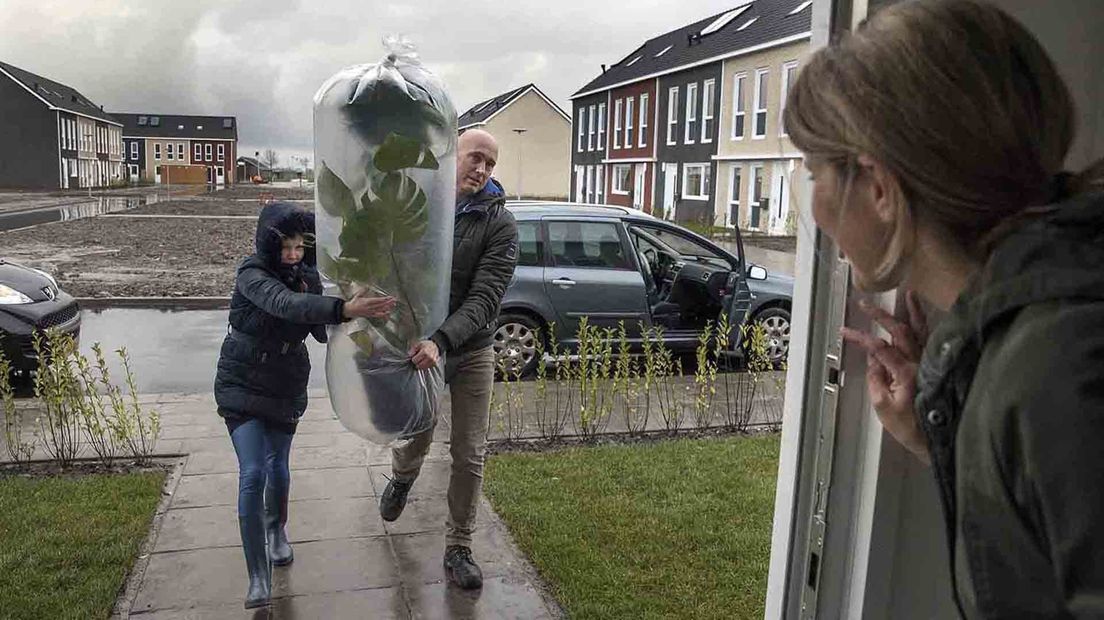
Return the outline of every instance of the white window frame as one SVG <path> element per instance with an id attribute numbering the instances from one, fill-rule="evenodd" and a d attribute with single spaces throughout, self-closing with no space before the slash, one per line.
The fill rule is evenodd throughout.
<path id="1" fill-rule="evenodd" d="M 194 146 L 193 151 L 193 158 L 197 161 L 202 161 L 202 147 L 203 149 L 202 143 L 197 142 L 192 146 Z"/>
<path id="2" fill-rule="evenodd" d="M 677 128 L 678 118 L 679 86 L 669 88 L 668 95 L 667 145 L 672 146 L 677 144 Z"/>
<path id="3" fill-rule="evenodd" d="M 586 201 L 589 204 L 594 204 L 595 187 L 594 184 L 596 166 L 587 166 L 586 193 L 587 198 Z"/>
<path id="4" fill-rule="evenodd" d="M 208 143 L 204 145 L 204 161 L 208 162 L 212 161 L 212 144 Z"/>
<path id="5" fill-rule="evenodd" d="M 634 127 L 633 122 L 635 97 L 630 97 L 626 99 L 625 120 L 625 134 L 624 145 L 626 149 L 632 148 L 633 142 L 633 131 Z"/>
<path id="6" fill-rule="evenodd" d="M 682 198 L 689 200 L 709 200 L 709 187 L 711 180 L 711 164 L 705 163 L 689 163 L 683 165 L 682 178 Z M 688 192 L 688 183 L 691 169 L 701 169 L 702 186 L 699 189 L 704 193 L 698 194 L 692 194 Z"/>
<path id="7" fill-rule="evenodd" d="M 585 124 L 584 120 L 586 108 L 583 106 L 578 109 L 578 115 L 577 124 L 578 128 L 577 135 L 577 153 L 583 153 L 583 143 L 585 131 Z"/>
<path id="8" fill-rule="evenodd" d="M 647 147 L 647 138 L 649 111 L 648 109 L 650 96 L 646 93 L 640 95 L 639 128 L 639 135 L 638 146 L 642 148 Z"/>
<path id="9" fill-rule="evenodd" d="M 746 86 L 747 72 L 741 72 L 733 75 L 733 109 L 731 133 L 731 140 L 736 141 L 742 141 L 746 134 L 747 125 L 746 104 Z M 743 120 L 743 125 L 742 129 L 737 135 L 737 130 L 738 120 Z"/>
<path id="10" fill-rule="evenodd" d="M 768 116 L 766 99 L 769 88 L 769 68 L 761 68 L 756 70 L 754 94 L 754 104 L 752 121 L 752 140 L 759 140 L 765 139 L 768 133 L 768 125 L 769 121 Z M 759 134 L 758 127 L 758 119 L 760 114 L 763 114 L 763 131 Z M 760 107 L 761 100 L 763 105 Z"/>
<path id="11" fill-rule="evenodd" d="M 595 192 L 595 204 L 604 204 L 605 195 L 603 180 L 603 171 L 605 167 L 603 164 L 596 167 L 595 178 L 596 191 Z"/>
<path id="12" fill-rule="evenodd" d="M 594 141 L 596 126 L 596 105 L 590 105 L 588 111 L 588 118 L 587 145 L 587 151 L 594 151 Z"/>
<path id="13" fill-rule="evenodd" d="M 781 82 L 779 113 L 779 135 L 783 137 L 788 135 L 785 128 L 784 119 L 784 113 L 789 89 L 791 85 L 790 78 L 790 74 L 792 70 L 795 78 L 799 62 L 795 60 L 787 62 L 782 65 Z"/>
<path id="14" fill-rule="evenodd" d="M 684 117 L 684 144 L 694 144 L 694 125 L 697 121 L 697 102 L 698 84 L 695 82 L 687 85 L 685 114 Z"/>
<path id="15" fill-rule="evenodd" d="M 168 143 L 166 151 L 166 161 L 175 161 L 175 154 L 174 149 L 172 143 Z"/>
<path id="16" fill-rule="evenodd" d="M 597 149 L 604 152 L 606 146 L 605 142 L 606 138 L 606 103 L 598 103 L 597 112 L 598 110 L 597 131 Z"/>
<path id="17" fill-rule="evenodd" d="M 217 145 L 217 162 L 225 162 L 225 145 L 221 143 Z"/>
<path id="18" fill-rule="evenodd" d="M 629 186 L 632 182 L 632 164 L 615 164 L 612 168 L 611 172 L 612 178 L 612 184 L 611 193 L 615 195 L 622 195 L 627 196 L 630 192 Z M 624 180 L 622 177 L 622 171 L 628 171 L 628 175 Z M 626 184 L 622 184 L 623 180 Z"/>
<path id="19" fill-rule="evenodd" d="M 621 149 L 622 122 L 623 100 L 621 99 L 616 99 L 614 107 L 615 112 L 614 117 L 613 144 L 614 149 Z"/>
<path id="20" fill-rule="evenodd" d="M 761 199 L 766 195 L 765 193 L 768 188 L 764 187 L 762 194 L 757 201 L 755 196 L 756 178 L 757 171 L 765 183 L 765 165 L 761 163 L 757 163 L 749 166 L 748 185 L 747 193 L 748 199 L 748 230 L 762 231 L 768 228 L 770 217 L 769 211 L 764 214 Z M 752 209 L 758 210 L 759 214 L 759 218 L 758 227 L 752 227 Z"/>
<path id="21" fill-rule="evenodd" d="M 139 155 L 138 143 L 139 142 L 135 141 L 130 143 L 130 158 L 133 160 L 137 160 Z"/>
<path id="22" fill-rule="evenodd" d="M 184 143 L 177 143 L 177 156 L 178 160 L 183 161 L 187 161 L 185 156 L 186 152 L 185 148 Z"/>
<path id="23" fill-rule="evenodd" d="M 716 113 L 714 102 L 716 91 L 716 79 L 708 79 L 703 82 L 702 93 L 703 93 L 702 106 L 701 131 L 701 143 L 713 143 L 712 136 L 712 129 L 708 124 L 715 121 Z"/>

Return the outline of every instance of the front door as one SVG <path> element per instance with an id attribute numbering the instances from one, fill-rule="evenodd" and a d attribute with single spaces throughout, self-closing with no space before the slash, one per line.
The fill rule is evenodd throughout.
<path id="1" fill-rule="evenodd" d="M 216 183 L 219 186 L 223 186 L 225 183 L 225 172 L 223 167 L 219 166 L 215 167 Z"/>
<path id="2" fill-rule="evenodd" d="M 575 191 L 574 202 L 585 202 L 584 193 L 584 166 L 575 166 Z"/>
<path id="3" fill-rule="evenodd" d="M 677 164 L 664 164 L 664 190 L 663 217 L 670 221 L 675 221 L 675 195 L 677 180 Z"/>
<path id="4" fill-rule="evenodd" d="M 160 166 L 156 166 L 155 169 L 155 183 L 160 184 L 161 182 L 161 175 L 162 167 Z"/>
<path id="5" fill-rule="evenodd" d="M 623 322 L 630 338 L 638 338 L 640 324 L 649 322 L 646 290 L 643 277 L 631 252 L 629 243 L 620 220 L 545 220 L 551 262 L 545 269 L 545 290 L 557 316 L 556 335 L 561 342 L 575 343 L 581 319 L 586 316 L 591 326 L 617 329 Z"/>
<path id="6" fill-rule="evenodd" d="M 634 189 L 633 200 L 633 207 L 642 210 L 644 204 L 646 164 L 636 164 L 635 169 Z"/>

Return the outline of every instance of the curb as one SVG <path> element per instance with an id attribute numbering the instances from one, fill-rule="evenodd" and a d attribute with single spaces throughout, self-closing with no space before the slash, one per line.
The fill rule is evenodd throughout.
<path id="1" fill-rule="evenodd" d="M 103 298 L 76 298 L 81 310 L 134 309 L 183 310 L 221 310 L 229 308 L 230 298 L 226 297 L 107 297 Z"/>

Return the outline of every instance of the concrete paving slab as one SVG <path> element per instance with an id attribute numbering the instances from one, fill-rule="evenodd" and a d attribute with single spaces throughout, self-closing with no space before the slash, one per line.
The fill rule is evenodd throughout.
<path id="1" fill-rule="evenodd" d="M 141 586 L 131 612 L 176 609 L 186 609 L 223 603 L 237 603 L 240 607 L 246 593 L 247 585 L 245 562 L 239 546 L 166 553 L 152 555 L 144 574 Z"/>
<path id="2" fill-rule="evenodd" d="M 367 469 L 363 467 L 340 468 L 292 471 L 291 492 L 292 501 L 347 497 L 372 497 L 374 493 Z M 204 506 L 237 505 L 238 473 L 220 473 L 184 477 L 177 488 L 173 504 L 174 509 Z"/>
<path id="3" fill-rule="evenodd" d="M 424 619 L 477 620 L 542 620 L 552 618 L 536 588 L 530 581 L 505 577 L 486 579 L 482 590 L 473 592 L 466 591 L 445 583 L 424 584 L 406 588 L 414 618 Z"/>
<path id="4" fill-rule="evenodd" d="M 445 543 L 442 533 L 424 533 L 407 535 L 392 535 L 392 539 L 397 563 L 404 582 L 421 584 L 438 582 L 446 579 L 443 567 Z M 512 545 L 501 530 L 495 527 L 486 527 L 477 531 L 473 538 L 472 544 L 473 556 L 483 571 L 485 578 L 504 576 L 525 577 L 523 566 L 514 561 Z"/>
<path id="5" fill-rule="evenodd" d="M 370 618 L 374 620 L 404 620 L 411 617 L 400 588 L 392 587 L 280 598 L 273 602 L 273 617 L 280 620 L 302 620 Z"/>
<path id="6" fill-rule="evenodd" d="M 309 543 L 301 543 L 295 546 L 295 561 L 289 566 L 275 569 L 273 583 L 274 594 L 280 596 L 334 593 L 344 591 L 397 586 L 401 582 L 387 539 L 373 538 L 317 541 Z M 236 580 L 244 585 L 244 573 Z"/>
<path id="7" fill-rule="evenodd" d="M 451 474 L 451 462 L 443 460 L 425 462 L 417 479 L 409 494 L 410 499 L 446 498 Z M 392 475 L 392 469 L 390 463 L 385 464 L 369 466 L 373 480 L 374 487 L 382 490 L 386 487 L 388 480 Z"/>

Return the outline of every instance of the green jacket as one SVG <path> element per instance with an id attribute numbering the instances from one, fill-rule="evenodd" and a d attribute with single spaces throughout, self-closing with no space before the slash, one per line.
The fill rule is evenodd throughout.
<path id="1" fill-rule="evenodd" d="M 1104 617 L 1104 195 L 1077 197 L 1058 205 L 1053 212 L 1018 229 L 997 245 L 987 264 L 929 340 L 920 366 L 916 410 L 929 440 L 933 466 L 942 496 L 957 603 L 966 618 Z"/>

